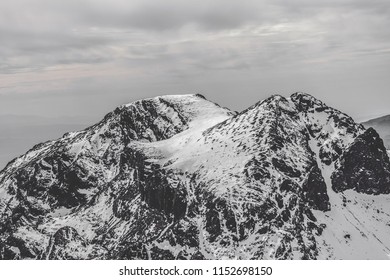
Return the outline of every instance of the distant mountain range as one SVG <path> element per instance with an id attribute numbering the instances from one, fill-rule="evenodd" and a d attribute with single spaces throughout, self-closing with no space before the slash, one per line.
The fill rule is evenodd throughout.
<path id="1" fill-rule="evenodd" d="M 379 133 L 385 144 L 386 148 L 390 150 L 390 115 L 386 115 L 386 116 L 381 117 L 370 120 L 363 123 L 362 124 L 366 127 L 371 127 L 373 128 Z"/>
<path id="2" fill-rule="evenodd" d="M 61 138 L 36 145 L 25 154 L 11 161 L 0 173 L 0 259 L 389 259 L 390 252 L 390 162 L 382 140 L 374 128 L 366 128 L 345 114 L 304 93 L 295 93 L 287 98 L 276 95 L 260 101 L 242 112 L 236 113 L 207 100 L 201 95 L 160 96 L 123 105 L 108 114 L 98 123 L 80 131 L 67 133 Z"/>

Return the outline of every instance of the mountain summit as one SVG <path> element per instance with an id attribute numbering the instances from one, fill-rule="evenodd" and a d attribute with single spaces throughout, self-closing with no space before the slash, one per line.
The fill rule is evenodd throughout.
<path id="1" fill-rule="evenodd" d="M 207 100 L 201 95 L 162 96 L 138 101 L 121 106 L 105 116 L 102 121 L 82 131 L 67 133 L 60 139 L 36 145 L 24 155 L 11 161 L 0 174 L 0 259 L 352 259 L 387 259 L 390 253 L 390 162 L 382 141 L 374 129 L 366 129 L 348 116 L 308 94 L 295 93 L 288 98 L 276 95 L 261 101 L 240 113 L 236 113 Z"/>

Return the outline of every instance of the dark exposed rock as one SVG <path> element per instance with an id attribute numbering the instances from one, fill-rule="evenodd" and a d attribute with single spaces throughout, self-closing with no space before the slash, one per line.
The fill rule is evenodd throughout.
<path id="1" fill-rule="evenodd" d="M 382 140 L 373 128 L 369 128 L 366 132 L 356 138 L 355 140 L 342 155 L 336 165 L 336 169 L 332 176 L 332 187 L 334 191 L 339 192 L 349 189 L 353 189 L 359 192 L 370 194 L 386 194 L 390 193 L 390 165 L 388 156 Z"/>
<path id="2" fill-rule="evenodd" d="M 115 250 L 114 254 L 109 258 L 111 258 L 119 260 L 147 260 L 148 258 L 148 253 L 146 248 L 145 245 L 140 242 L 136 242 L 126 245 L 120 245 L 120 247 Z"/>
<path id="3" fill-rule="evenodd" d="M 187 246 L 191 247 L 196 248 L 199 246 L 199 241 L 198 237 L 199 235 L 199 231 L 196 225 L 191 224 L 188 226 L 183 226 L 183 224 L 179 223 L 172 228 L 173 237 L 174 235 L 175 239 L 175 242 L 181 246 Z"/>
<path id="4" fill-rule="evenodd" d="M 28 168 L 20 170 L 15 176 L 18 186 L 21 191 L 24 191 L 26 196 L 38 197 L 45 201 L 48 201 L 52 207 L 59 207 L 63 206 L 69 208 L 77 206 L 86 202 L 85 195 L 78 190 L 83 190 L 93 188 L 97 179 L 92 176 L 87 176 L 84 172 L 86 171 L 77 167 L 69 168 L 68 163 L 68 158 L 63 159 L 64 155 L 59 158 L 55 156 L 42 159 L 33 169 Z M 52 178 L 44 179 L 40 179 L 40 173 L 46 168 L 40 168 L 44 165 L 41 163 L 45 161 L 45 165 L 50 165 L 54 176 L 58 180 L 53 184 Z"/>
<path id="5" fill-rule="evenodd" d="M 268 162 L 267 162 L 262 159 L 258 160 L 255 156 L 252 159 L 247 162 L 244 169 L 244 173 L 248 178 L 252 178 L 257 181 L 265 181 L 265 180 L 270 178 L 270 175 L 268 170 L 267 169 L 269 166 Z"/>
<path id="6" fill-rule="evenodd" d="M 74 228 L 67 226 L 66 227 L 60 228 L 53 236 L 52 241 L 54 246 L 64 246 L 68 244 L 70 242 L 74 240 L 81 239 L 78 233 Z"/>
<path id="7" fill-rule="evenodd" d="M 288 209 L 284 209 L 281 214 L 281 216 L 284 222 L 286 222 L 290 219 L 291 215 L 289 210 Z"/>
<path id="8" fill-rule="evenodd" d="M 196 252 L 192 255 L 191 260 L 206 260 L 205 256 L 199 251 Z"/>
<path id="9" fill-rule="evenodd" d="M 187 118 L 181 114 L 174 105 L 160 98 L 157 100 L 145 100 L 137 101 L 134 105 L 118 107 L 114 112 L 114 116 L 119 116 L 119 121 L 117 125 L 126 132 L 124 136 L 128 139 L 138 140 L 139 139 L 145 139 L 151 142 L 166 139 L 180 132 L 187 127 Z M 162 112 L 158 111 L 159 103 L 172 108 L 174 113 L 178 116 L 180 123 L 176 124 Z M 159 120 L 160 125 L 157 125 L 157 120 Z M 154 132 L 151 135 L 150 131 Z"/>
<path id="10" fill-rule="evenodd" d="M 284 192 L 293 192 L 299 189 L 299 187 L 296 182 L 295 182 L 290 179 L 285 179 L 280 185 L 280 190 Z"/>
<path id="11" fill-rule="evenodd" d="M 387 150 L 390 150 L 390 127 L 389 129 L 390 121 L 390 114 L 385 116 L 373 119 L 370 120 L 363 123 L 362 123 L 366 128 L 371 127 L 375 129 L 384 141 L 384 144 Z"/>
<path id="12" fill-rule="evenodd" d="M 41 252 L 34 248 L 31 248 L 26 241 L 19 237 L 14 235 L 10 235 L 6 241 L 6 243 L 4 247 L 5 259 L 9 259 L 6 257 L 12 257 L 12 259 L 18 255 L 19 255 L 20 259 L 26 259 L 24 258 L 33 259 L 37 259 Z M 15 253 L 16 255 L 13 254 Z"/>
<path id="13" fill-rule="evenodd" d="M 0 260 L 17 260 L 22 258 L 20 250 L 18 247 L 6 245 L 0 245 Z"/>
<path id="14" fill-rule="evenodd" d="M 198 93 L 194 95 L 198 97 L 206 100 L 206 97 L 203 95 L 199 93 Z"/>
<path id="15" fill-rule="evenodd" d="M 298 92 L 293 94 L 291 98 L 297 109 L 304 117 L 307 129 L 311 137 L 316 140 L 320 147 L 319 154 L 321 161 L 327 165 L 330 165 L 337 160 L 349 143 L 348 139 L 351 138 L 353 139 L 364 131 L 364 127 L 360 124 L 355 123 L 351 117 L 333 108 L 327 106 L 319 100 L 308 94 Z M 337 135 L 334 135 L 333 131 L 337 131 Z"/>
<path id="16" fill-rule="evenodd" d="M 113 204 L 113 211 L 116 217 L 121 218 L 125 220 L 129 220 L 131 216 L 131 206 L 136 197 L 139 193 L 139 189 L 137 185 L 135 184 L 131 184 L 125 189 L 120 190 L 117 194 L 118 197 L 114 199 Z"/>
<path id="17" fill-rule="evenodd" d="M 141 197 L 141 199 L 147 203 L 151 207 L 155 209 L 164 211 L 168 215 L 173 215 L 176 220 L 182 218 L 186 214 L 187 206 L 187 196 L 186 189 L 181 181 L 174 181 L 174 174 L 167 174 L 163 169 L 156 169 L 152 171 L 148 177 L 147 177 L 145 182 L 139 182 Z"/>
<path id="18" fill-rule="evenodd" d="M 81 257 L 76 253 L 82 250 L 86 245 L 85 241 L 79 234 L 76 229 L 66 226 L 57 230 L 57 231 L 50 239 L 50 241 L 45 253 L 44 258 L 49 259 L 78 259 Z"/>
<path id="19" fill-rule="evenodd" d="M 291 95 L 291 99 L 295 104 L 298 110 L 303 112 L 307 111 L 311 109 L 318 108 L 319 112 L 324 111 L 327 107 L 326 105 L 319 100 L 308 94 L 298 92 Z"/>
<path id="20" fill-rule="evenodd" d="M 175 258 L 175 256 L 169 250 L 165 250 L 157 247 L 154 247 L 150 249 L 150 251 L 151 259 L 158 260 L 174 260 Z"/>
<path id="21" fill-rule="evenodd" d="M 281 209 L 283 208 L 284 204 L 282 196 L 278 193 L 275 195 L 275 198 L 277 202 L 278 207 Z"/>
<path id="22" fill-rule="evenodd" d="M 295 169 L 287 164 L 284 160 L 276 158 L 273 158 L 272 161 L 273 164 L 277 170 L 281 172 L 290 177 L 299 177 L 301 176 L 301 172 L 299 170 Z"/>
<path id="23" fill-rule="evenodd" d="M 291 211 L 292 210 L 297 206 L 298 197 L 295 195 L 293 195 L 289 198 L 288 207 Z"/>
<path id="24" fill-rule="evenodd" d="M 318 210 L 326 211 L 330 210 L 329 197 L 327 193 L 327 187 L 323 178 L 320 170 L 317 164 L 314 164 L 308 174 L 303 184 L 302 189 L 304 193 L 306 199 L 309 204 L 313 209 Z"/>
<path id="25" fill-rule="evenodd" d="M 215 241 L 216 238 L 221 235 L 222 231 L 221 225 L 221 221 L 219 217 L 219 213 L 217 209 L 216 208 L 216 203 L 213 201 L 209 201 L 206 205 L 207 209 L 206 216 L 206 229 L 210 235 L 209 239 L 211 243 L 212 242 Z"/>

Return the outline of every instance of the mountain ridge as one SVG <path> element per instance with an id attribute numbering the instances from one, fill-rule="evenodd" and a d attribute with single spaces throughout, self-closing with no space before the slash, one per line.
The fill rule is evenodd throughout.
<path id="1" fill-rule="evenodd" d="M 304 93 L 295 93 L 287 98 L 277 94 L 259 102 L 238 114 L 209 101 L 202 95 L 164 96 L 142 100 L 120 106 L 104 117 L 102 121 L 82 131 L 65 134 L 62 138 L 37 145 L 24 155 L 11 162 L 0 174 L 0 259 L 209 259 L 317 259 L 352 258 L 388 258 L 390 245 L 385 236 L 390 233 L 388 211 L 389 196 L 390 164 L 379 136 L 343 113 Z M 371 205 L 370 216 L 365 214 L 367 204 Z M 372 228 L 362 226 L 366 221 Z M 363 249 L 353 248 L 360 243 Z M 352 236 L 349 241 L 344 236 Z"/>

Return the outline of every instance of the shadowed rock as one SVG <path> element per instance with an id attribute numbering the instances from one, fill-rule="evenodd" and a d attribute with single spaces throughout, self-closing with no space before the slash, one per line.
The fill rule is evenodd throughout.
<path id="1" fill-rule="evenodd" d="M 332 176 L 332 187 L 334 191 L 339 192 L 349 189 L 353 189 L 359 192 L 369 194 L 386 194 L 390 193 L 390 165 L 388 156 L 382 140 L 373 128 L 369 128 L 362 135 L 358 136 L 352 144 L 342 155 L 336 165 L 336 169 Z"/>
<path id="2" fill-rule="evenodd" d="M 319 168 L 316 163 L 310 170 L 308 175 L 303 184 L 302 188 L 305 195 L 306 199 L 311 207 L 316 210 L 328 211 L 330 208 L 329 197 L 327 193 L 327 187 L 325 183 L 324 179 Z"/>
<path id="3" fill-rule="evenodd" d="M 78 259 L 82 258 L 80 253 L 86 245 L 85 241 L 73 227 L 66 226 L 59 229 L 51 238 L 46 253 L 44 257 L 47 259 Z"/>

